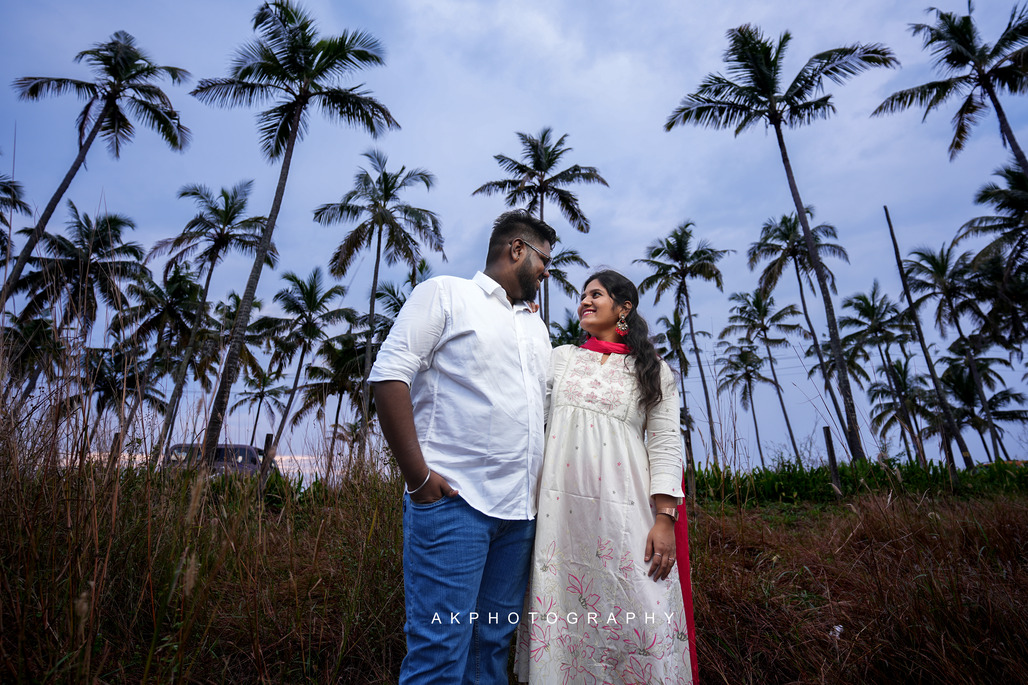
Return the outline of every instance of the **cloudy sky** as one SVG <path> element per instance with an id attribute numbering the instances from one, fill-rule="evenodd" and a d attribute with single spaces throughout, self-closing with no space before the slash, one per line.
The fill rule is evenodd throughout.
<path id="1" fill-rule="evenodd" d="M 934 79 L 928 57 L 907 25 L 928 20 L 924 3 L 907 0 L 734 0 L 730 2 L 590 0 L 379 0 L 372 2 L 309 0 L 304 3 L 327 35 L 361 28 L 382 41 L 388 63 L 358 76 L 403 126 L 379 139 L 317 118 L 296 153 L 275 238 L 283 257 L 277 273 L 265 272 L 258 294 L 269 304 L 286 269 L 304 276 L 325 262 L 348 228 L 319 226 L 310 218 L 313 207 L 338 199 L 350 187 L 363 153 L 375 145 L 388 154 L 391 166 L 425 167 L 437 175 L 436 189 L 412 192 L 408 200 L 437 212 L 442 218 L 448 261 L 431 256 L 434 272 L 469 276 L 482 266 L 489 224 L 504 209 L 501 197 L 470 197 L 479 184 L 503 177 L 492 155 L 520 153 L 516 131 L 536 134 L 546 125 L 569 138 L 568 163 L 597 166 L 611 187 L 583 186 L 577 193 L 594 229 L 578 235 L 548 212 L 566 245 L 579 250 L 591 266 L 613 266 L 638 281 L 646 274 L 632 263 L 651 242 L 691 219 L 697 237 L 737 252 L 722 262 L 724 293 L 699 282 L 692 288 L 698 327 L 716 334 L 725 326 L 728 293 L 754 290 L 757 276 L 746 269 L 745 252 L 765 220 L 793 210 L 773 133 L 758 127 L 741 135 L 690 127 L 664 132 L 663 123 L 682 98 L 708 73 L 721 70 L 726 30 L 750 22 L 768 34 L 793 33 L 786 72 L 793 75 L 815 52 L 856 42 L 884 44 L 893 50 L 903 67 L 863 74 L 842 87 L 832 87 L 837 115 L 786 135 L 803 200 L 816 207 L 816 220 L 835 224 L 852 263 L 833 263 L 841 296 L 869 290 L 875 277 L 895 298 L 898 288 L 882 207 L 888 204 L 905 252 L 919 245 L 941 246 L 966 219 L 986 213 L 972 203 L 973 194 L 1006 159 L 994 117 L 986 118 L 956 161 L 947 160 L 951 107 L 922 121 L 918 110 L 872 120 L 868 115 L 889 93 Z M 82 104 L 70 96 L 35 102 L 19 102 L 9 84 L 21 76 L 90 77 L 85 65 L 73 63 L 74 55 L 122 29 L 132 34 L 156 63 L 183 67 L 199 78 L 225 75 L 233 51 L 252 36 L 250 20 L 258 3 L 230 0 L 165 3 L 83 0 L 35 0 L 6 5 L 0 31 L 0 170 L 20 181 L 37 212 L 45 204 L 75 155 L 75 118 Z M 143 128 L 117 161 L 97 144 L 67 195 L 83 212 L 122 212 L 137 221 L 135 239 L 146 247 L 181 230 L 194 206 L 175 197 L 181 185 L 200 182 L 215 189 L 253 178 L 252 212 L 267 213 L 278 169 L 258 152 L 253 110 L 209 108 L 188 95 L 191 85 L 165 88 L 194 135 L 186 153 L 173 153 Z M 799 437 L 820 434 L 824 410 L 799 354 L 783 350 L 780 373 Z M 773 392 L 759 392 L 757 406 L 765 442 L 786 443 Z M 975 15 L 988 41 L 1004 27 L 1012 4 L 1003 0 L 981 0 Z M 342 280 L 350 289 L 347 305 L 365 309 L 371 276 L 371 257 L 366 257 Z M 214 296 L 243 288 L 249 267 L 243 258 L 230 258 L 215 277 Z M 1028 100 L 1007 97 L 1004 102 L 1018 136 L 1026 136 Z M 719 412 L 727 430 L 746 440 L 752 424 L 749 415 L 733 417 L 726 401 Z M 306 431 L 295 433 L 282 451 L 309 452 L 317 437 Z M 240 414 L 231 419 L 236 440 L 249 438 L 248 419 Z M 799 300 L 791 282 L 774 295 L 779 306 Z M 694 409 L 702 405 L 698 377 L 685 384 Z M 643 303 L 651 322 L 668 309 Z M 954 0 L 941 9 L 964 13 L 967 4 Z M 63 208 L 50 223 L 51 232 L 64 225 Z M 572 304 L 558 296 L 553 304 L 555 314 Z M 757 459 L 752 446 L 739 460 Z M 572 270 L 574 282 L 588 274 Z"/>

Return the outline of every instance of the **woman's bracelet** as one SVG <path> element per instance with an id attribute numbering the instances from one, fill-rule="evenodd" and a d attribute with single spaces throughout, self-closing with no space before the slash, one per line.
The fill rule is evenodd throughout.
<path id="1" fill-rule="evenodd" d="M 432 474 L 431 468 L 429 469 L 428 474 L 422 484 L 413 490 L 407 490 L 408 495 L 412 495 L 424 487 L 428 482 Z"/>

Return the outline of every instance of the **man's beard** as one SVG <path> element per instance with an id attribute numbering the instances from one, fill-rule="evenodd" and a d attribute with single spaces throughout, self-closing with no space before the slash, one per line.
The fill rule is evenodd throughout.
<path id="1" fill-rule="evenodd" d="M 515 298 L 516 299 L 532 302 L 535 300 L 539 287 L 539 279 L 533 274 L 526 261 L 523 267 L 517 271 L 517 281 L 520 291 Z"/>

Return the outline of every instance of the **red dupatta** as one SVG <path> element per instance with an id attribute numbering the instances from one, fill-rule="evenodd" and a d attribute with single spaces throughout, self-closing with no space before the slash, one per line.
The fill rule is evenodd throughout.
<path id="1" fill-rule="evenodd" d="M 693 685 L 698 685 L 698 667 L 694 613 L 689 552 L 688 527 L 688 514 L 686 500 L 683 496 L 683 503 L 678 507 L 679 519 L 675 527 L 676 556 L 685 612 L 692 673 Z M 687 492 L 685 476 L 683 469 L 683 493 Z"/>
<path id="2" fill-rule="evenodd" d="M 630 354 L 632 350 L 629 346 L 623 343 L 603 341 L 593 337 L 589 337 L 581 346 L 582 349 L 599 352 L 603 354 L 608 354 L 612 353 L 619 354 Z"/>

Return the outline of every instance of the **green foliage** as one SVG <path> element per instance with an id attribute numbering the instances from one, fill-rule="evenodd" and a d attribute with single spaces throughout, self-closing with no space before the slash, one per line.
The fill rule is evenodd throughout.
<path id="1" fill-rule="evenodd" d="M 802 469 L 790 461 L 780 461 L 775 468 L 757 468 L 747 472 L 698 467 L 696 471 L 697 495 L 701 501 L 748 505 L 779 503 L 829 503 L 837 500 L 828 465 Z M 949 478 L 945 465 L 930 461 L 926 470 L 915 464 L 888 458 L 884 463 L 843 463 L 838 466 L 843 497 L 867 494 L 903 493 L 939 495 L 950 492 Z M 982 465 L 960 474 L 962 493 L 970 496 L 1028 493 L 1028 467 L 1002 462 L 996 464 Z"/>

